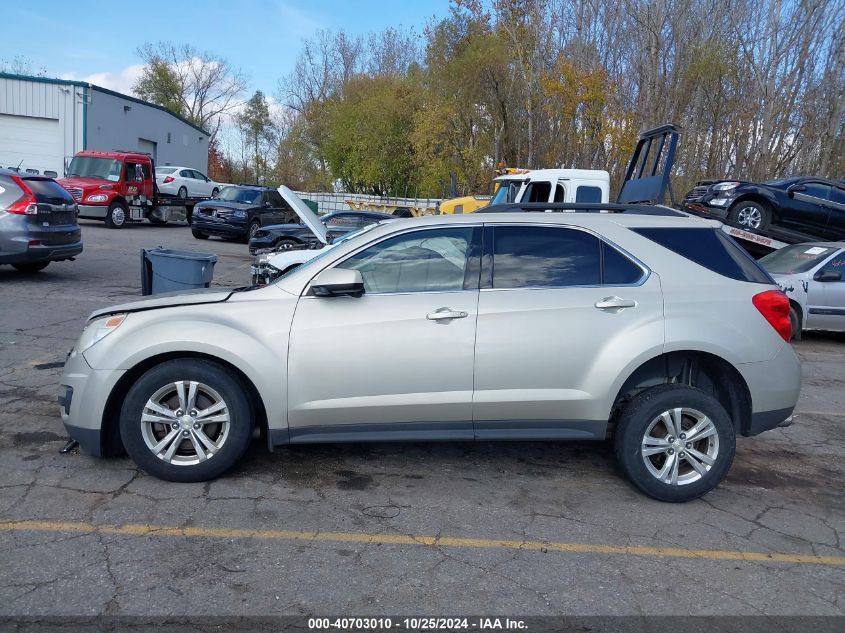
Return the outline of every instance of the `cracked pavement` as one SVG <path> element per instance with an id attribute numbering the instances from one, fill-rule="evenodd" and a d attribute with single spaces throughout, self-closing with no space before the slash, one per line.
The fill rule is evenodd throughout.
<path id="1" fill-rule="evenodd" d="M 0 274 L 0 521 L 44 521 L 397 535 L 782 553 L 842 557 L 845 526 L 843 479 L 845 472 L 845 335 L 810 334 L 796 347 L 804 362 L 804 384 L 795 425 L 753 438 L 739 438 L 736 460 L 726 482 L 704 499 L 684 505 L 664 505 L 635 492 L 616 471 L 609 447 L 603 444 L 467 443 L 296 446 L 271 453 L 256 440 L 245 460 L 227 477 L 204 484 L 169 484 L 140 473 L 126 457 L 99 461 L 77 453 L 58 454 L 66 439 L 55 400 L 62 362 L 91 310 L 139 296 L 139 247 L 161 246 L 218 253 L 215 284 L 248 284 L 250 258 L 243 243 L 194 240 L 185 226 L 135 225 L 113 232 L 94 222 L 83 222 L 84 252 L 76 262 L 53 263 L 42 273 L 27 276 L 3 266 Z M 188 537 L 0 530 L 0 615 L 230 615 L 383 614 L 662 615 L 842 615 L 845 611 L 845 566 L 473 547 L 243 538 Z"/>

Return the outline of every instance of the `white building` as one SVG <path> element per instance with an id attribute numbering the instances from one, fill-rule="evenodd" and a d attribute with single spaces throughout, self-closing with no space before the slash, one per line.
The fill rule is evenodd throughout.
<path id="1" fill-rule="evenodd" d="M 160 106 L 84 82 L 0 73 L 0 166 L 50 172 L 62 177 L 67 160 L 80 150 L 128 150 L 150 152 L 158 165 L 171 164 L 194 168 L 206 173 L 208 164 L 208 145 L 209 133 Z"/>

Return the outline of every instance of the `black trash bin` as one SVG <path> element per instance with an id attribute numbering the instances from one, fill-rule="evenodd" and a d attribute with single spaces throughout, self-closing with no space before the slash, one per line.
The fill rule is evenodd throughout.
<path id="1" fill-rule="evenodd" d="M 208 288 L 212 280 L 214 267 L 218 257 L 214 254 L 173 250 L 159 247 L 151 249 L 141 249 L 141 271 L 142 295 L 157 294 L 176 291 L 204 288 Z"/>

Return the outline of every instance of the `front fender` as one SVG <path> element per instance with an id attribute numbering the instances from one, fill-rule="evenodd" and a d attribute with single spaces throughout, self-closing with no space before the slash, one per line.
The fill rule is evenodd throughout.
<path id="1" fill-rule="evenodd" d="M 222 360 L 237 368 L 252 382 L 263 401 L 270 429 L 287 429 L 287 355 L 289 334 L 296 298 L 281 297 L 284 293 L 278 292 L 280 299 L 271 301 L 229 301 L 218 304 L 186 306 L 130 313 L 119 328 L 84 352 L 85 360 L 95 369 L 129 370 L 150 358 L 164 354 L 199 354 Z"/>

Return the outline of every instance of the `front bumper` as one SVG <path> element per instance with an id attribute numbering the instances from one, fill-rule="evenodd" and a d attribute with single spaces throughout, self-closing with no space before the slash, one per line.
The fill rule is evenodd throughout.
<path id="1" fill-rule="evenodd" d="M 104 205 L 98 205 L 78 204 L 79 213 L 79 217 L 90 219 L 103 219 L 107 216 L 108 206 Z"/>
<path id="2" fill-rule="evenodd" d="M 104 414 L 109 396 L 120 378 L 125 374 L 125 370 L 93 370 L 85 359 L 83 354 L 75 353 L 67 358 L 60 383 L 58 396 L 63 424 L 72 438 L 78 441 L 83 451 L 92 456 L 103 456 L 102 429 L 104 423 L 116 423 L 116 420 L 104 420 Z"/>
<path id="3" fill-rule="evenodd" d="M 243 223 L 216 221 L 218 222 L 210 222 L 195 213 L 192 216 L 191 229 L 212 235 L 226 237 L 245 237 L 248 233 L 248 229 L 247 224 Z"/>
<path id="4" fill-rule="evenodd" d="M 712 194 L 707 194 L 696 200 L 684 201 L 683 210 L 693 214 L 708 218 L 715 218 L 723 221 L 727 220 L 729 214 L 728 211 L 733 204 L 735 196 L 716 196 Z"/>

